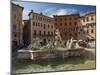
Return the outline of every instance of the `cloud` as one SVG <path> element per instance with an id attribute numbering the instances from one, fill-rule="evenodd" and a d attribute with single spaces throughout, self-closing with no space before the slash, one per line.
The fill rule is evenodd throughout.
<path id="1" fill-rule="evenodd" d="M 91 12 L 95 12 L 95 10 L 88 11 L 87 9 L 87 11 L 83 12 L 85 11 L 80 11 L 81 15 L 80 13 L 80 16 L 83 16 Z"/>
<path id="2" fill-rule="evenodd" d="M 28 10 L 24 9 L 23 14 L 23 19 L 25 19 L 23 20 L 28 19 L 28 15 L 30 11 L 31 10 Z"/>
<path id="3" fill-rule="evenodd" d="M 49 8 L 45 10 L 42 11 L 44 15 L 46 15 L 50 17 L 53 17 L 53 15 L 68 15 L 78 13 L 78 10 L 74 9 L 70 9 L 66 8 L 67 9 L 63 8 L 58 8 L 54 7 L 56 8 Z M 29 18 L 28 15 L 30 11 L 31 10 L 24 9 L 23 14 L 23 19 L 28 19 Z M 35 12 L 36 12 L 36 11 L 35 10 Z"/>
<path id="4" fill-rule="evenodd" d="M 58 9 L 57 15 L 65 15 L 68 14 L 66 15 L 77 13 L 77 10 L 73 9 L 60 9 L 59 11 Z"/>
<path id="5" fill-rule="evenodd" d="M 52 10 L 51 8 L 44 11 L 44 13 L 48 16 L 53 17 L 53 15 L 68 15 L 78 13 L 78 10 L 74 9 L 70 9 L 66 8 L 68 9 L 64 9 L 58 8 L 60 9 L 53 8 Z"/>

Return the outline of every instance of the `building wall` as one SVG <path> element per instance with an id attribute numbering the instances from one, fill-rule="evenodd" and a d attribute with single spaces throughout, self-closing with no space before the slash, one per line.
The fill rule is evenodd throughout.
<path id="1" fill-rule="evenodd" d="M 41 12 L 40 14 L 36 13 L 35 14 L 32 10 L 29 14 L 30 25 L 31 33 L 31 44 L 33 41 L 33 39 L 38 38 L 42 40 L 44 39 L 49 40 L 54 40 L 54 29 L 55 29 L 54 25 L 53 18 L 46 16 L 44 16 Z"/>
<path id="2" fill-rule="evenodd" d="M 75 14 L 71 15 L 58 15 L 60 16 L 55 15 L 54 18 L 55 27 L 60 30 L 60 35 L 61 33 L 62 40 L 68 40 L 72 38 L 73 36 L 73 39 L 78 39 L 77 28 L 77 24 L 78 18 L 81 16 L 78 14 Z"/>
<path id="3" fill-rule="evenodd" d="M 95 37 L 96 36 L 96 29 L 95 28 L 96 27 L 96 13 L 95 12 L 92 12 L 85 15 L 85 16 L 83 16 L 79 19 L 78 25 L 79 25 L 79 29 L 81 29 L 79 30 L 80 33 L 79 33 L 80 35 L 79 35 L 79 39 L 89 40 L 88 39 L 95 39 L 96 37 Z M 80 31 L 80 30 L 82 30 Z"/>
<path id="4" fill-rule="evenodd" d="M 11 8 L 12 6 L 11 11 L 11 25 L 12 31 L 11 29 L 12 35 L 12 47 L 15 48 L 16 48 L 22 45 L 23 43 L 23 28 L 22 19 L 23 7 L 20 6 L 13 3 L 11 3 Z"/>
<path id="5" fill-rule="evenodd" d="M 30 41 L 31 36 L 30 38 L 31 34 L 30 28 L 30 24 L 29 20 L 24 20 L 24 24 L 23 33 L 23 40 L 24 46 L 28 46 L 31 42 L 30 43 L 31 39 Z"/>

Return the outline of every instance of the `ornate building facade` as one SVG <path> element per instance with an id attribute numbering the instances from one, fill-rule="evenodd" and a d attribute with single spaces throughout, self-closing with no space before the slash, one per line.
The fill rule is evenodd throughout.
<path id="1" fill-rule="evenodd" d="M 78 30 L 77 32 L 78 28 L 77 30 L 78 25 L 77 27 L 77 22 L 80 16 L 79 14 L 74 14 L 70 15 L 54 15 L 54 20 L 55 28 L 59 29 L 60 31 L 60 35 L 61 33 L 62 40 L 68 40 L 72 38 L 73 36 L 73 39 L 77 40 L 78 38 L 78 32 L 77 34 Z"/>
<path id="2" fill-rule="evenodd" d="M 47 41 L 51 41 L 54 40 L 54 31 L 55 27 L 54 26 L 54 21 L 53 23 L 54 19 L 53 18 L 46 16 L 41 13 L 40 14 L 36 13 L 32 10 L 31 11 L 28 16 L 29 16 L 29 19 L 28 24 L 25 24 L 29 26 L 28 30 L 29 29 L 28 33 L 29 31 L 30 36 L 28 36 L 29 40 L 29 43 L 31 43 L 35 40 L 33 39 L 38 39 L 36 38 Z"/>
<path id="3" fill-rule="evenodd" d="M 23 45 L 23 30 L 22 17 L 23 10 L 24 8 L 20 6 L 13 3 L 11 3 L 11 8 L 12 6 L 11 11 L 11 27 L 12 31 L 11 29 L 12 39 L 12 48 L 14 49 L 19 47 Z"/>
<path id="4" fill-rule="evenodd" d="M 95 42 L 96 38 L 96 12 L 91 12 L 81 17 L 80 18 L 78 22 L 79 28 L 78 27 L 79 31 L 79 39 L 85 40 L 88 41 L 93 41 L 94 40 Z"/>

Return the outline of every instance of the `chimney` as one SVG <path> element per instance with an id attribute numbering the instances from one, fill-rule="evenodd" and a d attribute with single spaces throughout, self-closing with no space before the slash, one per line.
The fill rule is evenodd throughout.
<path id="1" fill-rule="evenodd" d="M 40 14 L 41 15 L 43 15 L 42 11 Z"/>
<path id="2" fill-rule="evenodd" d="M 31 8 L 31 12 L 33 12 L 33 10 Z"/>

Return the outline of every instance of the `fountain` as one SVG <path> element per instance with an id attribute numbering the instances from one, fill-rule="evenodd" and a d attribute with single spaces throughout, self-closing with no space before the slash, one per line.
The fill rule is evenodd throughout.
<path id="1" fill-rule="evenodd" d="M 73 41 L 73 37 L 72 37 L 68 45 L 69 50 L 70 49 L 72 45 Z"/>
<path id="2" fill-rule="evenodd" d="M 79 46 L 77 42 L 74 44 L 73 38 L 73 37 L 69 40 L 67 40 L 66 46 L 65 48 L 60 35 L 59 29 L 56 29 L 55 32 L 55 41 L 54 42 L 52 41 L 48 41 L 47 45 L 43 46 L 40 46 L 40 40 L 39 42 L 40 38 L 39 40 L 38 38 L 33 41 L 33 43 L 28 46 L 28 48 L 27 53 L 28 51 L 31 57 L 30 57 L 33 61 L 35 57 L 39 58 L 37 57 L 43 58 L 41 57 L 50 58 L 54 57 L 54 58 L 58 56 L 59 55 L 63 56 L 64 59 L 64 56 L 71 56 L 69 55 L 73 56 L 75 56 L 71 54 L 77 53 L 74 55 L 79 55 L 79 52 L 84 50 L 83 49 L 83 48 Z M 19 50 L 18 52 L 22 52 L 23 54 L 24 50 L 22 51 L 23 50 Z M 41 55 L 39 54 L 37 53 L 41 53 Z M 54 53 L 56 54 L 51 54 Z M 74 45 L 74 48 L 73 46 Z"/>

